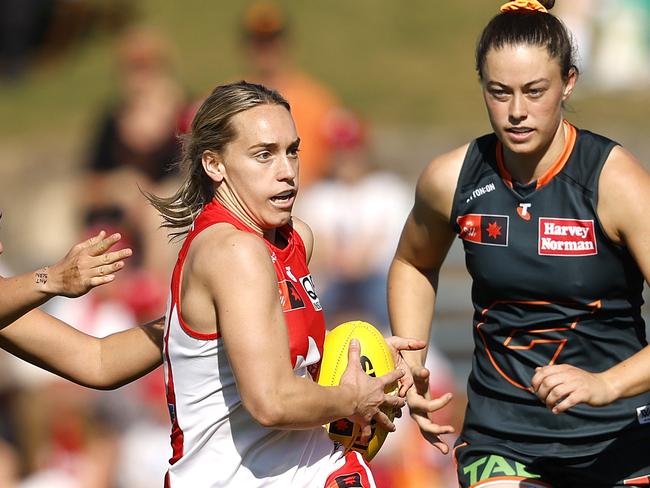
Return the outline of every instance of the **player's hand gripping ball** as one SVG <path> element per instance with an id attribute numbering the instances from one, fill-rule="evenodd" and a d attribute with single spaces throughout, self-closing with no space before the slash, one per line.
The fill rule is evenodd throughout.
<path id="1" fill-rule="evenodd" d="M 347 368 L 348 358 L 348 349 L 351 339 L 356 338 L 360 345 L 360 359 L 363 370 L 370 376 L 381 376 L 394 370 L 395 366 L 390 349 L 380 332 L 371 324 L 361 321 L 352 321 L 341 324 L 328 333 L 325 338 L 323 355 L 318 383 L 324 386 L 334 386 L 339 384 L 341 376 Z M 330 439 L 343 445 L 346 451 L 352 449 L 361 453 L 367 461 L 371 460 L 377 453 L 384 442 L 388 432 L 375 424 L 374 419 L 371 424 L 372 433 L 367 442 L 361 442 L 361 427 L 346 418 L 343 418 L 326 425 Z M 385 393 L 396 393 L 398 386 L 397 382 L 386 386 Z M 391 410 L 383 410 L 392 421 L 395 413 Z"/>

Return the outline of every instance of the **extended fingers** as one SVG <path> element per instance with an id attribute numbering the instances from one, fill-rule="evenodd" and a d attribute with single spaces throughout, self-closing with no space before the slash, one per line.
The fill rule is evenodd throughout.
<path id="1" fill-rule="evenodd" d="M 414 385 L 414 380 L 412 374 L 407 370 L 404 375 L 399 381 L 399 386 L 398 395 L 405 398 L 407 391 Z"/>
<path id="2" fill-rule="evenodd" d="M 348 365 L 353 364 L 359 365 L 359 368 L 361 368 L 360 361 L 360 344 L 358 340 L 354 338 L 350 340 L 348 348 Z"/>
<path id="3" fill-rule="evenodd" d="M 124 262 L 120 261 L 119 262 L 113 263 L 109 265 L 103 265 L 93 269 L 91 276 L 87 278 L 89 286 L 93 287 L 113 281 L 115 278 L 115 273 L 124 267 Z"/>
<path id="4" fill-rule="evenodd" d="M 454 428 L 450 425 L 442 425 L 436 424 L 427 417 L 414 415 L 412 417 L 417 423 L 424 438 L 431 444 L 445 454 L 449 451 L 449 447 L 440 437 L 440 435 L 454 433 Z"/>
<path id="5" fill-rule="evenodd" d="M 92 262 L 95 267 L 99 267 L 103 265 L 109 265 L 130 257 L 133 253 L 130 248 L 126 248 L 120 250 L 108 253 L 102 254 L 98 256 L 92 257 Z"/>
<path id="6" fill-rule="evenodd" d="M 386 342 L 393 347 L 398 351 L 405 350 L 420 350 L 426 347 L 427 343 L 421 340 L 416 339 L 412 338 L 405 338 L 398 336 L 391 336 L 386 338 Z"/>
<path id="7" fill-rule="evenodd" d="M 92 288 L 108 283 L 112 282 L 115 278 L 115 274 L 109 274 L 109 275 L 93 277 L 88 280 L 88 285 Z"/>
<path id="8" fill-rule="evenodd" d="M 83 242 L 77 245 L 78 246 L 83 249 L 88 248 L 89 248 L 96 245 L 101 242 L 104 238 L 106 234 L 107 233 L 103 230 L 102 229 L 99 233 Z"/>
<path id="9" fill-rule="evenodd" d="M 427 417 L 429 413 L 432 413 L 444 407 L 452 400 L 453 396 L 451 392 L 434 399 L 429 399 L 414 393 L 407 396 L 407 404 L 412 415 L 419 415 L 425 417 Z"/>
<path id="10" fill-rule="evenodd" d="M 433 399 L 423 399 L 424 401 L 419 404 L 421 410 L 428 413 L 432 413 L 444 407 L 452 400 L 453 396 L 451 393 L 446 393 L 440 397 Z M 409 402 L 409 406 L 411 409 L 411 402 Z"/>
<path id="11" fill-rule="evenodd" d="M 392 409 L 398 410 L 404 407 L 406 403 L 405 399 L 396 395 L 386 394 L 384 397 L 383 405 L 388 407 Z"/>
<path id="12" fill-rule="evenodd" d="M 385 386 L 393 384 L 405 375 L 405 371 L 400 368 L 398 368 L 379 377 L 383 384 Z"/>
<path id="13" fill-rule="evenodd" d="M 96 236 L 85 242 L 95 241 L 87 246 L 89 250 L 89 254 L 92 256 L 98 256 L 104 253 L 108 250 L 114 245 L 121 239 L 121 235 L 119 233 L 115 233 L 109 236 L 104 238 L 105 233 L 106 232 L 102 231 Z"/>
<path id="14" fill-rule="evenodd" d="M 437 435 L 427 432 L 421 432 L 423 437 L 432 445 L 438 449 L 442 454 L 446 454 L 449 452 L 449 448 L 448 444 Z"/>
<path id="15" fill-rule="evenodd" d="M 380 410 L 375 414 L 373 418 L 377 425 L 378 426 L 390 432 L 392 432 L 396 430 L 394 423 L 391 420 L 384 412 Z M 370 431 L 371 427 L 368 426 Z"/>

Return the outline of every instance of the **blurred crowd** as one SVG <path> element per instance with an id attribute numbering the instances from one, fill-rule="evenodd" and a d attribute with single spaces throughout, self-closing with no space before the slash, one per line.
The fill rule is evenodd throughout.
<path id="1" fill-rule="evenodd" d="M 77 33 L 73 27 L 82 19 L 104 19 L 104 25 L 120 26 L 115 48 L 116 94 L 100 112 L 82 164 L 84 177 L 75 192 L 78 235 L 67 236 L 70 244 L 101 229 L 122 232 L 125 244 L 136 251 L 115 284 L 102 287 L 79 299 L 57 299 L 48 304 L 48 312 L 89 333 L 100 337 L 159 316 L 164 312 L 169 274 L 178 249 L 158 227 L 160 218 L 145 202 L 142 191 L 165 195 L 178 184 L 174 163 L 179 157 L 182 138 L 201 99 L 188 93 L 174 66 L 175 48 L 161 32 L 143 25 L 128 25 L 101 2 L 50 0 L 0 0 L 0 78 L 15 81 L 41 53 L 63 49 Z M 297 66 L 293 53 L 296 41 L 286 12 L 267 0 L 251 4 L 241 18 L 240 40 L 248 67 L 240 78 L 274 87 L 289 100 L 301 139 L 300 194 L 294 213 L 311 225 L 317 242 L 311 267 L 330 328 L 349 319 L 367 320 L 389 334 L 386 300 L 386 273 L 403 224 L 412 204 L 413 185 L 396 172 L 377 166 L 372 123 L 342 102 L 331 88 Z M 160 488 L 169 454 L 169 424 L 161 369 L 132 384 L 113 392 L 97 392 L 75 386 L 2 353 L 0 357 L 3 374 L 0 383 L 0 488 Z M 611 12 L 594 4 L 609 0 L 574 0 L 560 4 L 562 15 L 581 45 L 581 68 L 592 85 L 612 89 L 650 77 L 650 3 L 646 0 L 610 0 Z M 443 456 L 428 446 L 406 414 L 373 463 L 380 488 L 403 486 L 429 488 L 456 486 L 451 456 Z M 433 394 L 456 390 L 448 361 L 432 347 L 429 353 Z M 463 392 L 457 392 L 454 407 L 441 412 L 440 422 L 460 425 L 464 408 Z M 1 268 L 0 275 L 21 271 Z M 623 53 L 632 57 L 634 63 L 623 60 Z M 605 23 L 598 15 L 610 15 Z"/>

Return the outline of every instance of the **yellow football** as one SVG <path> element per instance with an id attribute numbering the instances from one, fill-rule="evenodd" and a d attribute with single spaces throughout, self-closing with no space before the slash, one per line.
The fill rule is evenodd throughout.
<path id="1" fill-rule="evenodd" d="M 348 364 L 348 348 L 351 339 L 356 338 L 360 345 L 360 361 L 363 369 L 369 376 L 381 376 L 395 369 L 393 358 L 389 348 L 381 333 L 371 324 L 361 321 L 350 321 L 337 326 L 326 335 L 318 383 L 325 386 L 334 386 L 339 384 L 340 379 Z M 359 452 L 369 461 L 376 455 L 386 438 L 388 431 L 376 425 L 374 419 L 371 424 L 372 434 L 367 442 L 361 442 L 361 427 L 345 418 L 330 423 L 326 427 L 331 439 L 343 445 L 346 450 L 352 449 Z M 396 382 L 385 388 L 386 393 L 396 393 L 398 386 Z M 392 409 L 384 411 L 392 421 L 394 416 Z"/>

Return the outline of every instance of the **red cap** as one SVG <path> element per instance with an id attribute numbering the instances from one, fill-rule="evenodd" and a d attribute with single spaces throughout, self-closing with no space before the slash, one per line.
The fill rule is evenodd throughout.
<path id="1" fill-rule="evenodd" d="M 366 140 L 365 127 L 361 119 L 352 112 L 344 109 L 337 109 L 330 114 L 326 121 L 324 130 L 325 136 L 330 146 L 336 150 L 344 149 L 353 149 L 363 145 Z"/>

